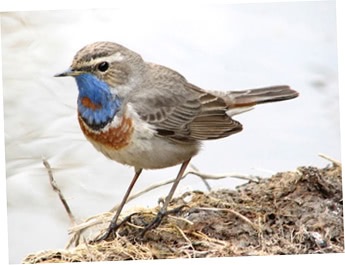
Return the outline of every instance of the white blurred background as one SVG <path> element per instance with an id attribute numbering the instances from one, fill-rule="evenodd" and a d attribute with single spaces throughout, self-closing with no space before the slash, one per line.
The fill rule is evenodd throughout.
<path id="1" fill-rule="evenodd" d="M 46 158 L 52 166 L 55 179 L 68 201 L 74 214 L 79 220 L 108 210 L 120 201 L 133 175 L 133 169 L 109 160 L 95 150 L 85 139 L 78 126 L 76 115 L 77 88 L 73 78 L 53 78 L 54 74 L 65 70 L 70 64 L 75 53 L 88 43 L 104 40 L 117 42 L 141 54 L 145 60 L 165 65 L 183 74 L 191 83 L 206 89 L 233 90 L 279 84 L 287 84 L 301 93 L 299 98 L 289 101 L 259 106 L 254 110 L 236 117 L 244 126 L 243 132 L 225 139 L 206 142 L 202 152 L 191 161 L 202 172 L 217 174 L 227 172 L 236 172 L 255 175 L 268 176 L 278 171 L 293 170 L 302 165 L 325 166 L 330 163 L 317 156 L 320 152 L 340 160 L 340 143 L 335 3 L 331 1 L 319 2 L 264 3 L 256 4 L 228 4 L 169 6 L 156 8 L 128 7 L 113 9 L 19 12 L 1 14 L 3 83 L 9 244 L 10 263 L 19 263 L 28 253 L 46 249 L 63 248 L 68 239 L 69 220 L 56 194 L 50 186 L 47 173 L 42 163 L 42 158 Z M 175 177 L 178 167 L 154 171 L 144 171 L 135 188 L 135 192 L 155 183 Z M 152 192 L 130 203 L 127 208 L 155 206 L 158 198 L 166 195 L 170 186 Z M 203 183 L 197 177 L 189 176 L 180 184 L 177 195 L 189 190 L 205 190 Z M 209 183 L 214 188 L 232 188 L 243 182 L 228 179 Z"/>

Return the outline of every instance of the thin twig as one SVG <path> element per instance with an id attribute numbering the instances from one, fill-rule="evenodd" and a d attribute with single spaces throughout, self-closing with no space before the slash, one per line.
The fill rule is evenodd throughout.
<path id="1" fill-rule="evenodd" d="M 79 224 L 77 224 L 73 226 L 69 229 L 68 233 L 71 234 L 78 232 L 82 232 L 90 227 L 101 224 L 105 222 L 105 219 L 108 223 L 110 221 L 112 217 L 112 213 L 103 213 L 87 218 L 86 220 Z"/>
<path id="2" fill-rule="evenodd" d="M 235 173 L 231 173 L 217 174 L 219 175 L 202 173 L 200 171 L 196 170 L 190 170 L 186 173 L 195 175 L 203 179 L 213 180 L 217 180 L 227 178 L 235 178 L 243 180 L 251 181 L 255 182 L 259 182 L 258 178 L 253 176 L 240 174 Z"/>
<path id="3" fill-rule="evenodd" d="M 190 225 L 194 225 L 195 224 L 191 221 L 185 218 L 172 215 L 168 215 L 168 219 L 169 218 L 179 221 L 182 221 Z"/>
<path id="4" fill-rule="evenodd" d="M 192 250 L 193 256 L 194 259 L 195 257 L 195 249 L 192 242 L 183 231 L 182 229 L 177 226 L 174 227 L 179 231 L 179 232 L 181 235 L 186 241 Z M 190 254 L 188 252 L 184 252 L 188 255 Z"/>
<path id="5" fill-rule="evenodd" d="M 194 236 L 210 242 L 215 244 L 216 245 L 226 246 L 226 243 L 224 241 L 214 238 L 212 238 L 200 231 L 196 231 L 192 232 L 192 236 L 193 234 Z"/>
<path id="6" fill-rule="evenodd" d="M 190 164 L 185 173 L 184 176 L 187 176 L 189 174 L 193 174 L 194 171 L 195 172 L 199 172 L 199 171 L 196 166 L 195 166 L 192 164 Z M 211 189 L 211 187 L 207 180 L 202 176 L 195 174 L 193 175 L 195 175 L 199 177 L 204 183 L 208 191 L 212 190 Z"/>
<path id="7" fill-rule="evenodd" d="M 319 156 L 331 162 L 335 165 L 339 167 L 343 166 L 342 165 L 342 164 L 341 162 L 330 157 L 324 154 L 320 153 L 319 152 Z"/>
<path id="8" fill-rule="evenodd" d="M 64 207 L 72 224 L 75 224 L 76 222 L 74 217 L 69 206 L 60 189 L 57 185 L 55 179 L 54 179 L 51 167 L 48 161 L 44 158 L 43 159 L 43 164 L 47 170 L 50 182 L 51 185 L 54 191 L 57 192 L 58 196 Z"/>
<path id="9" fill-rule="evenodd" d="M 47 170 L 49 178 L 50 183 L 54 191 L 58 194 L 59 198 L 63 205 L 67 213 L 69 218 L 72 225 L 76 225 L 77 223 L 75 218 L 67 202 L 67 201 L 62 193 L 55 180 L 53 174 L 52 169 L 48 161 L 44 158 L 42 158 L 43 165 L 44 165 Z M 76 232 L 72 237 L 68 243 L 67 242 L 66 249 L 68 249 L 75 242 L 75 246 L 79 245 L 81 234 L 80 232 Z M 85 243 L 86 241 L 84 237 L 82 237 L 83 242 Z"/>
<path id="10" fill-rule="evenodd" d="M 198 209 L 208 211 L 219 211 L 228 212 L 235 215 L 244 221 L 249 224 L 256 230 L 259 232 L 261 231 L 260 227 L 255 224 L 246 217 L 238 212 L 227 208 L 218 208 L 200 207 L 196 208 Z"/>

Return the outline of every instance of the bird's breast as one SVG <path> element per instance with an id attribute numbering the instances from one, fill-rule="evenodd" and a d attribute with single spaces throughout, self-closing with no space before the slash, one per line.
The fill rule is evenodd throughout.
<path id="1" fill-rule="evenodd" d="M 121 117 L 116 126 L 108 126 L 101 130 L 96 131 L 89 128 L 80 115 L 78 115 L 78 119 L 81 129 L 86 137 L 90 141 L 111 149 L 115 150 L 119 150 L 129 145 L 133 132 L 133 126 L 132 119 L 125 117 Z"/>
<path id="2" fill-rule="evenodd" d="M 120 163 L 144 169 L 155 169 L 173 166 L 181 163 L 189 159 L 197 153 L 200 147 L 200 143 L 182 144 L 176 143 L 158 135 L 154 126 L 149 124 L 141 119 L 135 112 L 130 104 L 129 104 L 124 112 L 121 116 L 115 115 L 114 119 L 106 126 L 101 129 L 95 130 L 91 129 L 79 114 L 79 121 L 81 129 L 86 137 L 92 144 L 95 148 L 109 158 Z"/>

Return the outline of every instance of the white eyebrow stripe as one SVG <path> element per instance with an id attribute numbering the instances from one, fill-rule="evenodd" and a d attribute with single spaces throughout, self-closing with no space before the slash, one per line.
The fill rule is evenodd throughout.
<path id="1" fill-rule="evenodd" d="M 94 59 L 93 59 L 86 64 L 83 64 L 83 66 L 91 66 L 96 65 L 100 63 L 105 61 L 109 63 L 115 62 L 119 62 L 123 61 L 124 57 L 120 52 L 117 52 L 113 54 L 108 56 L 101 57 Z"/>

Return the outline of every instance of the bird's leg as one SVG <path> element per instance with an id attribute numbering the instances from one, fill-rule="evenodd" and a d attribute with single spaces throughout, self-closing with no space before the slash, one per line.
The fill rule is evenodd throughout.
<path id="1" fill-rule="evenodd" d="M 182 163 L 182 164 L 178 174 L 166 198 L 162 207 L 153 221 L 148 225 L 144 228 L 140 235 L 142 237 L 144 236 L 147 231 L 156 228 L 161 222 L 164 217 L 165 216 L 171 213 L 178 212 L 184 206 L 168 211 L 167 209 L 169 204 L 178 185 L 180 181 L 183 177 L 186 169 L 191 159 L 189 159 Z"/>
<path id="2" fill-rule="evenodd" d="M 135 174 L 123 198 L 119 206 L 116 211 L 115 215 L 113 217 L 107 230 L 104 235 L 103 235 L 95 240 L 93 241 L 98 241 L 105 240 L 111 235 L 109 234 L 116 232 L 116 230 L 124 223 L 122 222 L 118 224 L 117 225 L 117 221 L 122 210 L 127 201 L 128 198 L 134 186 L 142 171 L 142 169 L 139 169 L 135 171 Z"/>

